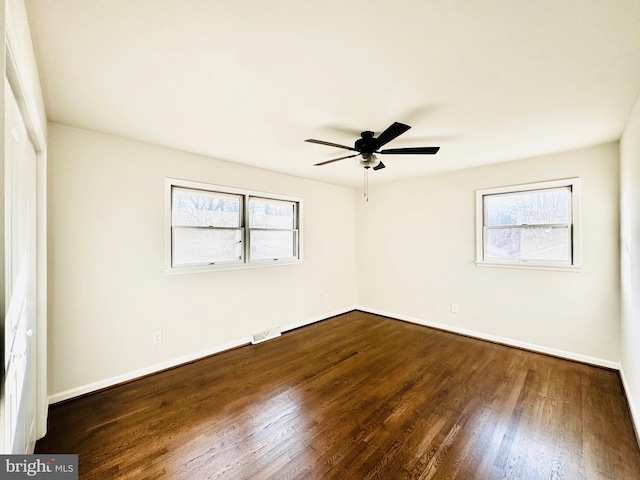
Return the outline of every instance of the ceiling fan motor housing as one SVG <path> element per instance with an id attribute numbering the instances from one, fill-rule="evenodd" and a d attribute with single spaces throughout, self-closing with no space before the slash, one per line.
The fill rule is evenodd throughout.
<path id="1" fill-rule="evenodd" d="M 376 138 L 374 138 L 374 132 L 370 131 L 365 131 L 361 133 L 361 138 L 356 141 L 354 146 L 356 150 L 364 154 L 372 154 L 376 151 L 378 147 L 378 143 Z"/>

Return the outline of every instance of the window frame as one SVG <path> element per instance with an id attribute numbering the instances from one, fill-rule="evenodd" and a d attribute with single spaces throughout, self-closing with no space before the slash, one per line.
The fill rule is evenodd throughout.
<path id="1" fill-rule="evenodd" d="M 164 208 L 165 226 L 164 239 L 165 237 L 164 271 L 168 274 L 195 273 L 213 271 L 231 270 L 281 265 L 303 264 L 303 198 L 291 196 L 218 185 L 166 177 L 165 182 L 165 203 Z M 172 220 L 173 188 L 192 190 L 197 190 L 225 195 L 241 196 L 241 226 L 236 229 L 242 231 L 243 253 L 242 259 L 235 261 L 223 261 L 211 264 L 197 264 L 178 266 L 173 266 L 173 258 L 174 226 Z M 296 256 L 281 258 L 272 258 L 252 260 L 250 254 L 250 233 L 252 229 L 249 228 L 249 201 L 254 198 L 294 203 L 295 213 L 295 242 Z"/>
<path id="2" fill-rule="evenodd" d="M 508 186 L 478 190 L 476 192 L 476 266 L 527 269 L 566 271 L 576 272 L 581 270 L 580 225 L 579 205 L 580 189 L 580 178 L 572 178 Z M 548 190 L 568 187 L 570 192 L 569 232 L 568 246 L 570 250 L 570 262 L 564 262 L 549 260 L 513 259 L 495 259 L 485 260 L 485 238 L 487 229 L 485 214 L 485 197 L 496 195 L 525 193 L 532 191 Z M 521 228 L 538 228 L 546 226 L 544 224 L 527 226 L 523 224 Z M 517 226 L 509 226 L 508 228 L 517 228 Z"/>

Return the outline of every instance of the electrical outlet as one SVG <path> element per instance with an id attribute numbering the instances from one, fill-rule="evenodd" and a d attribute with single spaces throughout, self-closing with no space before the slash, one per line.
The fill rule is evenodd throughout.
<path id="1" fill-rule="evenodd" d="M 459 313 L 459 305 L 456 303 L 451 303 L 450 309 L 451 307 L 451 313 Z"/>
<path id="2" fill-rule="evenodd" d="M 329 303 L 329 294 L 324 294 L 323 301 L 325 304 L 328 303 Z"/>
<path id="3" fill-rule="evenodd" d="M 152 335 L 152 344 L 156 345 L 162 343 L 162 331 L 154 331 Z"/>

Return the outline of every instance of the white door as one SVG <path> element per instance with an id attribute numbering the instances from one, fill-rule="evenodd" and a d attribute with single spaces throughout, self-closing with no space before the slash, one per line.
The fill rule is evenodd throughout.
<path id="1" fill-rule="evenodd" d="M 0 439 L 0 453 L 31 453 L 36 437 L 35 427 L 36 409 L 36 364 L 35 360 L 36 310 L 36 155 L 28 136 L 26 128 L 14 95 L 5 77 L 4 182 L 4 310 L 5 315 L 4 330 L 4 396 L 2 406 L 3 439 Z"/>

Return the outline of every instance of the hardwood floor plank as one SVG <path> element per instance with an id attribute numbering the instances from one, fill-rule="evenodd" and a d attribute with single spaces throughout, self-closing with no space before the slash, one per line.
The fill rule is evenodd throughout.
<path id="1" fill-rule="evenodd" d="M 618 373 L 360 312 L 352 312 L 287 333 L 274 340 L 230 351 L 110 389 L 50 407 L 49 434 L 35 446 L 38 453 L 79 453 L 81 479 L 307 479 L 539 479 L 640 479 L 640 455 Z"/>

